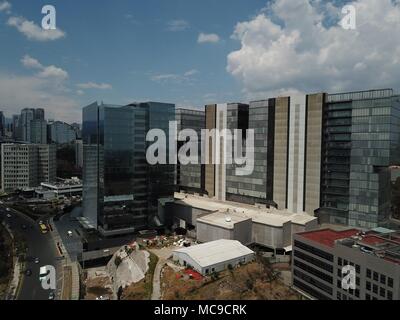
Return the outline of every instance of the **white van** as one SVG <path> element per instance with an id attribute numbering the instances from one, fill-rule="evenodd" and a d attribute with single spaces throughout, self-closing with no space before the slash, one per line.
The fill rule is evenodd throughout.
<path id="1" fill-rule="evenodd" d="M 48 276 L 49 271 L 46 266 L 44 266 L 40 268 L 39 279 L 42 283 L 42 281 L 47 279 L 47 274 Z"/>

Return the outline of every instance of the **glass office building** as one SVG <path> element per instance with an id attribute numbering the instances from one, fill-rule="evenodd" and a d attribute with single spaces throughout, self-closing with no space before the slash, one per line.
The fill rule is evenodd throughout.
<path id="1" fill-rule="evenodd" d="M 336 223 L 365 228 L 373 228 L 379 225 L 385 225 L 390 216 L 390 166 L 400 163 L 399 145 L 400 139 L 400 106 L 399 97 L 394 95 L 392 89 L 369 91 L 327 95 L 327 99 L 324 109 L 321 198 L 321 206 L 319 213 L 322 222 Z"/>
<path id="2" fill-rule="evenodd" d="M 83 109 L 83 128 L 82 132 L 84 145 L 83 196 L 83 213 L 89 224 L 93 226 L 105 235 L 112 235 L 135 232 L 153 225 L 158 226 L 162 224 L 156 219 L 158 197 L 171 196 L 173 192 L 174 166 L 164 165 L 149 166 L 146 160 L 146 152 L 147 148 L 146 135 L 149 130 L 153 128 L 163 129 L 168 137 L 168 123 L 175 118 L 174 105 L 148 102 L 122 106 L 92 104 Z"/>
<path id="3" fill-rule="evenodd" d="M 176 114 L 177 128 L 179 132 L 186 129 L 191 129 L 195 131 L 199 140 L 198 147 L 198 157 L 199 161 L 198 164 L 189 164 L 185 165 L 178 162 L 176 176 L 176 180 L 177 190 L 192 193 L 205 193 L 205 177 L 204 173 L 205 167 L 201 162 L 201 146 L 200 142 L 201 138 L 201 130 L 205 128 L 205 110 L 176 109 Z M 178 143 L 178 151 L 185 142 L 180 141 Z"/>

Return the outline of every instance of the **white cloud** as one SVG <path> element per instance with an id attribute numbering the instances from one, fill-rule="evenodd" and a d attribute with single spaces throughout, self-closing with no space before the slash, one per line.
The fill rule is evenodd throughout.
<path id="1" fill-rule="evenodd" d="M 190 26 L 190 24 L 185 20 L 181 20 L 181 19 L 179 20 L 172 20 L 167 23 L 167 30 L 172 32 L 183 31 L 189 28 Z"/>
<path id="2" fill-rule="evenodd" d="M 105 90 L 112 89 L 112 87 L 110 84 L 102 83 L 86 82 L 88 83 L 83 83 L 77 84 L 77 87 L 81 89 L 92 89 Z"/>
<path id="3" fill-rule="evenodd" d="M 8 19 L 7 23 L 8 25 L 16 28 L 20 32 L 26 36 L 29 40 L 42 42 L 56 40 L 65 37 L 65 32 L 58 28 L 55 30 L 45 30 L 43 29 L 32 21 L 30 21 L 22 17 L 13 16 Z"/>
<path id="4" fill-rule="evenodd" d="M 37 59 L 30 57 L 32 56 L 26 55 L 20 60 L 25 67 L 30 68 L 42 69 L 43 67 L 43 66 Z"/>
<path id="5" fill-rule="evenodd" d="M 198 43 L 218 43 L 220 41 L 220 37 L 216 34 L 212 33 L 210 34 L 200 33 L 198 37 Z"/>
<path id="6" fill-rule="evenodd" d="M 69 122 L 80 121 L 81 117 L 81 107 L 79 103 L 72 98 L 67 96 L 64 90 L 50 79 L 42 78 L 35 76 L 21 76 L 0 73 L 0 96 L 3 98 L 1 102 L 10 117 L 13 114 L 18 114 L 22 108 L 35 106 L 45 108 L 47 117 L 49 118 L 58 119 Z"/>
<path id="7" fill-rule="evenodd" d="M 178 82 L 176 83 L 188 82 L 192 81 L 194 76 L 200 72 L 196 69 L 192 69 L 187 71 L 182 74 L 177 74 L 173 73 L 167 74 L 159 74 L 153 75 L 149 78 L 153 81 L 158 82 Z"/>
<path id="8" fill-rule="evenodd" d="M 4 11 L 9 12 L 11 8 L 11 4 L 10 3 L 6 1 L 2 1 L 1 3 L 0 1 L 0 12 Z"/>
<path id="9" fill-rule="evenodd" d="M 36 75 L 42 78 L 49 78 L 56 79 L 60 81 L 64 80 L 68 78 L 68 72 L 60 68 L 53 65 L 47 66 L 42 65 L 38 60 L 28 55 L 25 55 L 21 60 L 21 62 L 25 67 L 40 70 L 40 72 Z"/>
<path id="10" fill-rule="evenodd" d="M 357 30 L 345 30 L 336 23 L 333 25 L 326 22 L 341 21 L 341 8 L 320 1 L 306 0 L 277 0 L 251 20 L 237 24 L 232 37 L 241 42 L 241 48 L 228 55 L 227 70 L 243 84 L 245 94 L 251 98 L 292 91 L 307 92 L 326 91 L 330 92 L 388 87 L 400 88 L 400 43 L 394 40 L 393 36 L 400 34 L 400 3 L 389 0 L 358 0 L 351 3 L 356 7 L 357 19 Z"/>

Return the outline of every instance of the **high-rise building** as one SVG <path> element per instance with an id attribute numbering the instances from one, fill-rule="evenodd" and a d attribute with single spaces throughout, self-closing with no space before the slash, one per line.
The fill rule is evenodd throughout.
<path id="1" fill-rule="evenodd" d="M 51 122 L 48 126 L 48 131 L 49 140 L 51 143 L 62 144 L 67 144 L 72 143 L 77 139 L 77 135 L 75 129 L 70 125 L 66 123 L 58 121 L 54 121 L 56 122 Z"/>
<path id="2" fill-rule="evenodd" d="M 56 178 L 56 153 L 55 146 L 49 145 L 25 144 L 2 144 L 1 149 L 1 166 L 2 170 L 1 174 L 2 186 L 2 190 L 6 192 L 13 191 L 19 189 L 36 187 L 40 185 L 41 182 L 53 182 Z"/>
<path id="3" fill-rule="evenodd" d="M 32 120 L 30 123 L 30 138 L 29 142 L 37 144 L 47 144 L 48 140 L 47 139 L 47 124 L 46 120 L 45 120 L 35 119 L 37 120 Z"/>
<path id="4" fill-rule="evenodd" d="M 75 148 L 75 166 L 79 168 L 83 168 L 83 142 L 80 138 L 79 140 L 75 140 L 75 144 L 74 142 Z"/>
<path id="5" fill-rule="evenodd" d="M 137 103 L 126 106 L 117 106 L 93 103 L 83 109 L 83 141 L 84 145 L 83 192 L 83 206 L 84 218 L 104 235 L 112 235 L 130 233 L 151 226 L 160 227 L 162 223 L 157 216 L 159 198 L 173 195 L 174 189 L 174 183 L 175 165 L 160 164 L 156 165 L 149 165 L 146 159 L 146 151 L 149 144 L 146 140 L 146 135 L 150 129 L 160 129 L 165 131 L 167 142 L 169 138 L 169 122 L 175 120 L 175 106 L 171 104 L 149 102 L 145 103 Z M 164 152 L 169 153 L 168 147 Z"/>
<path id="6" fill-rule="evenodd" d="M 25 142 L 34 142 L 33 140 L 37 139 L 38 137 L 42 138 L 43 121 L 45 121 L 45 113 L 43 109 L 34 109 L 24 108 L 21 112 L 18 122 L 18 128 L 19 126 L 18 135 L 18 140 Z M 35 120 L 34 125 L 32 130 L 32 122 Z M 46 134 L 46 140 L 47 138 L 47 132 Z M 31 136 L 33 132 L 33 137 Z"/>
<path id="7" fill-rule="evenodd" d="M 20 115 L 13 115 L 12 118 L 12 137 L 15 141 L 20 140 L 21 135 L 22 136 L 20 128 Z"/>
<path id="8" fill-rule="evenodd" d="M 180 191 L 184 191 L 192 193 L 204 193 L 205 186 L 204 175 L 204 166 L 201 162 L 201 133 L 202 129 L 205 129 L 205 112 L 202 110 L 176 109 L 176 119 L 178 132 L 189 129 L 195 131 L 198 138 L 198 164 L 182 164 L 178 161 L 176 179 L 177 188 Z M 185 142 L 183 141 L 178 141 L 178 151 Z"/>
<path id="9" fill-rule="evenodd" d="M 3 111 L 0 111 L 0 138 L 5 136 L 6 132 L 6 121 Z"/>
<path id="10" fill-rule="evenodd" d="M 373 228 L 379 225 L 385 225 L 390 217 L 390 173 L 389 166 L 400 164 L 400 97 L 393 94 L 393 90 L 387 89 L 385 90 L 377 90 L 327 95 L 324 109 L 323 144 L 321 164 L 321 208 L 318 212 L 321 222 L 337 223 L 366 228 Z"/>
<path id="11" fill-rule="evenodd" d="M 400 163 L 400 144 L 399 96 L 393 95 L 393 89 L 336 94 L 328 94 L 322 93 L 273 98 L 268 100 L 251 102 L 249 106 L 242 104 L 230 104 L 226 107 L 218 105 L 206 105 L 206 129 L 216 129 L 242 130 L 242 141 L 235 142 L 244 149 L 247 143 L 246 129 L 254 129 L 254 172 L 244 176 L 237 175 L 235 171 L 238 165 L 207 164 L 205 172 L 205 193 L 214 198 L 254 204 L 259 203 L 296 213 L 306 212 L 310 215 L 317 214 L 321 222 L 336 223 L 366 228 L 372 228 L 385 225 L 390 217 L 390 167 Z M 209 159 L 217 155 L 224 161 L 223 155 L 229 142 L 214 134 L 217 141 L 213 144 L 210 139 L 207 150 Z"/>

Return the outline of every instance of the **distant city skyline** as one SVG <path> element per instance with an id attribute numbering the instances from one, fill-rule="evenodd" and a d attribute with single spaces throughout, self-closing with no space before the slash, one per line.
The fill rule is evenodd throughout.
<path id="1" fill-rule="evenodd" d="M 57 0 L 51 1 L 57 10 L 57 31 L 45 31 L 40 28 L 42 3 L 36 1 L 0 0 L 0 41 L 7 44 L 2 49 L 0 64 L 0 108 L 8 118 L 25 108 L 37 107 L 46 109 L 49 118 L 69 122 L 81 122 L 82 107 L 96 101 L 123 105 L 138 101 L 160 101 L 173 103 L 180 107 L 198 108 L 210 103 L 243 102 L 291 93 L 356 91 L 365 88 L 393 87 L 396 91 L 400 88 L 400 66 L 397 61 L 397 43 L 386 36 L 400 32 L 400 3 L 389 0 L 342 0 L 330 1 L 294 0 L 212 1 L 190 2 L 181 0 L 165 1 L 155 0 L 150 3 L 141 1 L 105 1 L 95 6 L 89 1 L 78 4 Z M 349 3 L 355 6 L 357 17 L 356 30 L 345 30 L 337 24 L 343 16 L 342 6 Z"/>

